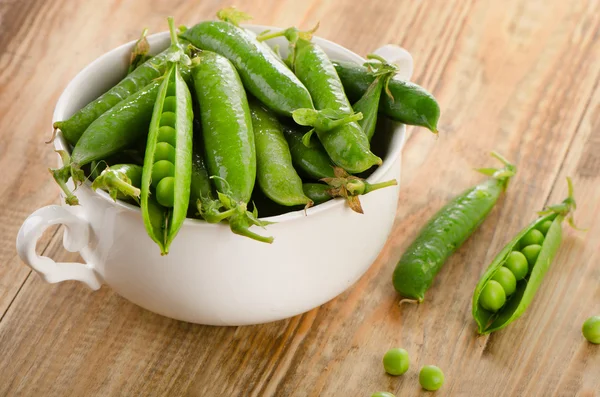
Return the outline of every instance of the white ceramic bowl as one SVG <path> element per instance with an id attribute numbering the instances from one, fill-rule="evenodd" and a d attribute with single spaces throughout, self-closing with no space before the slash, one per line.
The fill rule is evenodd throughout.
<path id="1" fill-rule="evenodd" d="M 17 250 L 22 260 L 48 282 L 53 283 L 68 280 L 79 280 L 94 290 L 105 284 L 130 301 L 149 310 L 172 318 L 196 323 L 216 325 L 237 325 L 261 323 L 286 318 L 309 310 L 337 296 L 360 278 L 376 258 L 385 243 L 394 222 L 399 186 L 389 187 L 361 197 L 365 215 L 354 213 L 341 198 L 322 204 L 308 210 L 289 213 L 265 219 L 275 222 L 266 231 L 276 239 L 270 246 L 233 234 L 226 224 L 208 224 L 202 221 L 189 219 L 185 221 L 167 256 L 161 256 L 158 247 L 146 234 L 139 209 L 124 202 L 114 202 L 104 191 L 93 192 L 86 183 L 75 191 L 81 205 L 75 207 L 52 205 L 37 210 L 26 219 L 17 237 Z M 52 121 L 65 119 L 116 83 L 125 73 L 133 41 L 106 53 L 84 69 L 70 82 L 57 103 Z M 85 263 L 59 263 L 35 253 L 36 242 L 47 227 L 59 223 L 65 224 L 64 246 L 67 250 L 80 253 Z M 371 183 L 396 178 L 400 183 L 400 155 L 405 136 L 405 127 L 394 123 L 384 163 L 368 178 Z M 401 77 L 407 80 L 412 72 L 412 59 L 407 52 L 397 46 L 386 46 L 378 50 L 379 54 L 401 65 Z M 316 37 L 315 41 L 322 46 L 332 59 L 364 62 L 360 56 L 332 42 Z M 165 32 L 148 37 L 153 53 L 168 47 L 169 35 Z M 60 133 L 55 141 L 55 149 L 66 149 L 66 144 Z M 269 28 L 264 26 L 246 26 L 252 32 L 261 32 Z M 286 42 L 281 39 L 270 42 L 286 49 Z"/>

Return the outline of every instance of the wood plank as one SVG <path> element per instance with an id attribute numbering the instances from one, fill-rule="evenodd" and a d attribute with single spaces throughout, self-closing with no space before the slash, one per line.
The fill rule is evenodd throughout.
<path id="1" fill-rule="evenodd" d="M 208 18 L 228 1 L 187 2 L 99 1 L 92 6 L 72 0 L 49 2 L 25 0 L 0 7 L 3 18 L 14 22 L 0 26 L 0 89 L 0 165 L 16 167 L 0 187 L 0 196 L 11 205 L 0 210 L 0 234 L 7 243 L 0 251 L 0 313 L 6 312 L 0 323 L 0 395 L 264 395 L 299 396 L 368 395 L 380 389 L 403 395 L 420 395 L 418 367 L 434 363 L 445 371 L 446 383 L 438 395 L 593 395 L 600 391 L 598 348 L 583 341 L 579 328 L 586 317 L 600 313 L 599 269 L 600 225 L 600 111 L 600 3 L 596 1 L 570 3 L 540 0 L 419 2 L 384 0 L 365 8 L 339 0 L 325 2 L 257 1 L 247 7 L 257 23 L 309 27 L 321 19 L 321 35 L 363 54 L 386 42 L 397 42 L 410 50 L 416 59 L 415 80 L 434 90 L 443 108 L 440 139 L 414 128 L 404 153 L 402 190 L 394 232 L 377 261 L 358 283 L 335 300 L 304 315 L 271 324 L 232 328 L 199 326 L 167 319 L 134 306 L 105 287 L 95 293 L 72 281 L 49 286 L 18 263 L 14 251 L 14 235 L 27 213 L 56 199 L 58 193 L 45 170 L 55 156 L 40 143 L 46 135 L 53 105 L 66 82 L 82 67 L 103 52 L 137 36 L 142 25 L 154 31 L 164 30 L 164 15 L 172 14 L 183 23 Z M 576 215 L 588 233 L 566 231 L 565 241 L 532 306 L 524 316 L 507 329 L 488 337 L 476 337 L 470 310 L 471 291 L 485 267 L 502 246 L 535 215 L 535 210 L 565 197 L 565 175 L 574 176 L 579 207 Z M 468 170 L 493 163 L 485 154 L 494 148 L 515 161 L 520 170 L 503 200 L 478 232 L 447 263 L 422 305 L 399 305 L 389 279 L 396 260 L 427 219 L 448 199 L 483 178 Z M 401 378 L 385 376 L 380 363 L 383 353 L 391 346 L 403 346 L 411 355 L 411 371 Z M 63 251 L 59 232 L 44 239 L 45 254 L 60 260 L 75 260 L 77 256 Z M 52 64 L 53 80 L 39 72 L 38 63 Z M 40 111 L 32 118 L 31 108 Z"/>

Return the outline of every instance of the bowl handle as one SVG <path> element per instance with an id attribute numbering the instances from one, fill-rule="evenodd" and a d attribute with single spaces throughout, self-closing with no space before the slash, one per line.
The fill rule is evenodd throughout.
<path id="1" fill-rule="evenodd" d="M 65 249 L 71 252 L 77 252 L 87 246 L 89 241 L 90 228 L 88 222 L 76 214 L 77 209 L 51 205 L 39 209 L 30 215 L 24 222 L 19 231 L 16 243 L 17 251 L 22 261 L 38 273 L 46 282 L 53 283 L 69 280 L 81 281 L 93 290 L 99 289 L 102 283 L 96 272 L 91 264 L 64 262 L 56 262 L 49 257 L 41 256 L 36 253 L 36 243 L 46 228 L 55 224 L 64 224 L 66 229 L 64 233 L 63 242 Z"/>
<path id="2" fill-rule="evenodd" d="M 402 80 L 409 81 L 413 73 L 413 59 L 410 53 L 403 48 L 392 44 L 387 44 L 374 51 L 375 54 L 380 56 L 387 60 L 390 63 L 396 64 L 399 68 L 399 70 L 396 77 Z"/>

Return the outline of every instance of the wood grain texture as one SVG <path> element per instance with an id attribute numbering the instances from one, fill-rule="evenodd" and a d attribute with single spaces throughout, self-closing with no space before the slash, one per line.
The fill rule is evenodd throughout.
<path id="1" fill-rule="evenodd" d="M 380 389 L 402 396 L 427 395 L 418 386 L 418 368 L 435 363 L 445 371 L 446 383 L 436 395 L 477 396 L 600 396 L 600 347 L 584 342 L 579 329 L 585 319 L 600 312 L 600 1 L 518 0 L 381 1 L 364 3 L 340 0 L 298 2 L 270 0 L 237 2 L 261 24 L 308 27 L 321 20 L 320 35 L 364 54 L 384 43 L 399 43 L 412 52 L 416 64 L 414 80 L 433 91 L 442 106 L 441 133 L 437 140 L 421 129 L 412 129 L 403 157 L 403 179 L 395 227 L 384 250 L 365 276 L 341 296 L 317 309 L 290 319 L 265 325 L 242 327 L 206 327 L 171 320 L 136 307 L 105 287 L 95 293 L 72 281 L 50 286 L 20 264 L 13 243 L 20 224 L 31 211 L 57 201 L 58 191 L 46 170 L 57 158 L 43 142 L 48 136 L 53 105 L 69 80 L 90 61 L 121 43 L 137 38 L 142 26 L 155 32 L 165 29 L 164 16 L 173 15 L 180 24 L 209 18 L 232 1 L 100 0 L 0 1 L 0 167 L 6 171 L 0 186 L 0 233 L 3 243 L 0 254 L 0 395 L 91 396 L 127 395 L 256 396 L 369 396 Z M 573 176 L 578 204 L 576 219 L 588 232 L 567 231 L 561 248 L 534 301 L 524 316 L 504 331 L 477 338 L 470 310 L 472 290 L 489 262 L 507 241 L 535 216 L 535 211 L 565 198 L 565 176 Z M 397 260 L 427 219 L 449 199 L 483 178 L 470 169 L 494 164 L 487 152 L 495 149 L 517 163 L 518 175 L 487 221 L 445 265 L 422 305 L 399 304 L 389 279 Z M 411 355 L 411 370 L 401 378 L 386 376 L 380 362 L 384 351 L 393 346 L 405 347 Z M 53 228 L 39 244 L 40 251 L 58 260 L 77 260 L 62 249 L 62 233 Z"/>

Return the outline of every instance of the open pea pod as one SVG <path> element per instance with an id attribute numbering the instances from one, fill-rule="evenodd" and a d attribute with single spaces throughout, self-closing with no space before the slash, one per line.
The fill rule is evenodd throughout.
<path id="1" fill-rule="evenodd" d="M 567 218 L 572 226 L 572 218 L 568 215 L 575 207 L 571 182 L 568 178 L 569 188 L 569 197 L 560 204 L 551 207 L 540 213 L 541 216 L 525 228 L 507 244 L 491 263 L 475 288 L 472 304 L 472 314 L 478 326 L 478 333 L 487 334 L 501 329 L 507 326 L 522 315 L 531 303 L 559 248 L 562 238 L 562 223 Z M 515 252 L 523 254 L 527 261 L 527 271 L 525 277 L 516 281 L 516 287 L 507 291 L 498 273 L 503 267 L 514 272 L 515 269 L 511 263 L 511 257 Z M 535 235 L 540 236 L 540 241 L 536 244 L 530 244 L 531 237 Z M 488 299 L 497 301 L 497 307 L 492 307 L 493 303 L 487 303 Z"/>
<path id="2" fill-rule="evenodd" d="M 190 194 L 192 159 L 193 115 L 191 94 L 180 72 L 181 64 L 186 61 L 185 54 L 180 52 L 172 18 L 169 18 L 173 52 L 170 63 L 159 89 L 151 120 L 143 167 L 141 193 L 141 206 L 144 223 L 149 236 L 158 244 L 163 255 L 168 253 L 170 244 L 177 234 L 186 217 Z"/>

